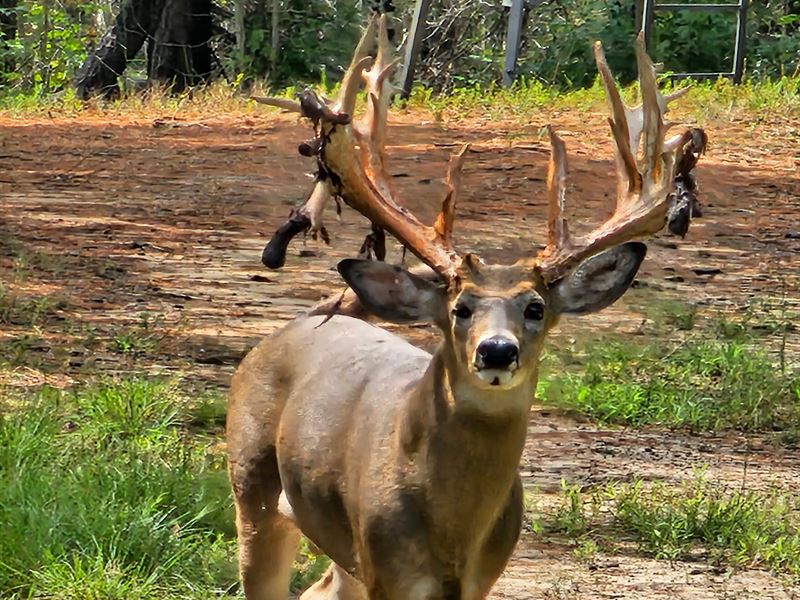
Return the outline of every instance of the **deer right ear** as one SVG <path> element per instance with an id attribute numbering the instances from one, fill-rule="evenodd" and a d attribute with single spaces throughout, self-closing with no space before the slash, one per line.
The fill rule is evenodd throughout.
<path id="1" fill-rule="evenodd" d="M 349 259 L 340 262 L 337 267 L 339 272 L 358 297 L 363 306 L 369 313 L 391 322 L 402 323 L 419 321 L 438 322 L 446 315 L 446 300 L 444 287 L 415 275 L 397 266 L 380 261 Z"/>
<path id="2" fill-rule="evenodd" d="M 585 314 L 596 312 L 612 304 L 624 294 L 633 281 L 647 251 L 645 244 L 638 242 L 629 242 L 612 248 L 584 260 L 568 276 L 554 284 L 551 289 L 552 299 L 555 310 L 560 313 Z"/>

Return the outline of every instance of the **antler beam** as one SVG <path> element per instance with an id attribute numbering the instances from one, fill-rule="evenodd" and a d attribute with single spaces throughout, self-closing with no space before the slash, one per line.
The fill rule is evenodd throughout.
<path id="1" fill-rule="evenodd" d="M 548 179 L 549 214 L 547 246 L 534 261 L 546 281 L 551 282 L 561 278 L 583 259 L 626 241 L 656 233 L 664 227 L 675 188 L 676 165 L 686 153 L 697 156 L 704 150 L 706 137 L 702 130 L 692 129 L 665 142 L 666 133 L 671 125 L 663 119 L 669 102 L 683 95 L 686 88 L 664 97 L 658 90 L 655 67 L 645 51 L 643 37 L 639 35 L 636 45 L 636 55 L 642 104 L 632 110 L 624 105 L 608 65 L 600 41 L 594 47 L 596 61 L 611 113 L 609 120 L 615 147 L 617 179 L 616 207 L 613 215 L 599 227 L 587 234 L 580 236 L 571 234 L 564 213 L 566 190 L 566 146 L 554 131 L 550 130 L 551 152 Z"/>
<path id="2" fill-rule="evenodd" d="M 329 193 L 340 197 L 349 206 L 369 219 L 375 230 L 386 230 L 448 283 L 455 280 L 460 258 L 451 243 L 458 187 L 466 146 L 451 158 L 447 179 L 448 190 L 442 209 L 433 226 L 425 225 L 404 207 L 395 190 L 386 167 L 385 145 L 388 113 L 393 91 L 389 78 L 395 70 L 396 62 L 391 59 L 392 49 L 388 39 L 385 16 L 370 21 L 344 77 L 339 95 L 328 105 L 309 90 L 302 92 L 299 103 L 294 104 L 263 99 L 261 101 L 292 110 L 298 110 L 315 124 L 316 140 L 303 144 L 304 153 L 317 153 L 321 180 L 327 181 Z M 318 224 L 325 203 L 317 190 L 297 214 L 309 216 L 302 222 L 312 226 L 313 214 Z M 362 116 L 353 117 L 362 83 L 366 86 L 367 104 Z M 273 247 L 285 249 L 286 234 Z M 287 224 L 283 229 L 296 233 L 299 226 L 292 228 Z M 374 60 L 368 54 L 376 48 Z M 280 266 L 281 261 L 276 259 L 272 263 Z"/>

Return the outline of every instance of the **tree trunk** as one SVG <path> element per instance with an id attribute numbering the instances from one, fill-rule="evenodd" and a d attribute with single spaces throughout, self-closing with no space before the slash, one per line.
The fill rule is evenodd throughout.
<path id="1" fill-rule="evenodd" d="M 181 92 L 188 86 L 194 85 L 207 79 L 211 72 L 212 0 L 125 0 L 112 28 L 104 35 L 95 51 L 90 53 L 77 75 L 76 84 L 77 95 L 84 100 L 97 93 L 109 98 L 119 95 L 118 77 L 122 75 L 129 61 L 147 44 L 148 79 L 152 82 L 166 83 L 175 92 Z"/>
<path id="2" fill-rule="evenodd" d="M 6 53 L 8 42 L 15 38 L 17 29 L 17 0 L 0 0 L 0 83 L 3 82 L 5 73 L 9 73 L 15 71 L 15 66 L 13 58 Z"/>
<path id="3" fill-rule="evenodd" d="M 212 33 L 211 0 L 166 0 L 153 45 L 149 71 L 150 80 L 168 84 L 173 92 L 178 93 L 209 78 L 211 71 L 211 49 L 209 44 Z"/>
<path id="4" fill-rule="evenodd" d="M 153 36 L 159 23 L 159 17 L 162 11 L 164 0 L 124 0 L 113 26 L 104 35 L 95 51 L 90 53 L 76 75 L 76 94 L 82 99 L 87 99 L 97 93 L 108 98 L 116 97 L 119 93 L 118 77 L 122 75 L 129 61 L 135 57 L 149 36 Z"/>

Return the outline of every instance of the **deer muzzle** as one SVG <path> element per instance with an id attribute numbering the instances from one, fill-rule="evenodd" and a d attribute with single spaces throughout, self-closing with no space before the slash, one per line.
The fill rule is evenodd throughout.
<path id="1" fill-rule="evenodd" d="M 483 381 L 494 386 L 509 384 L 519 365 L 519 348 L 517 340 L 501 335 L 494 335 L 480 341 L 476 348 L 473 364 L 475 368 L 476 375 Z"/>

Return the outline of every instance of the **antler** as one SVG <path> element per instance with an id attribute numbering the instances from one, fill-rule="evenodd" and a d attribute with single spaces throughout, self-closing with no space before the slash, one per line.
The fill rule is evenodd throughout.
<path id="1" fill-rule="evenodd" d="M 345 75 L 337 98 L 329 104 L 323 102 L 309 89 L 300 94 L 300 102 L 289 106 L 284 101 L 278 105 L 291 110 L 297 110 L 314 122 L 316 138 L 301 148 L 317 155 L 320 172 L 319 179 L 329 187 L 329 194 L 337 195 L 348 205 L 369 219 L 375 232 L 386 230 L 448 283 L 455 281 L 460 258 L 452 245 L 453 220 L 461 169 L 467 145 L 451 157 L 447 180 L 448 191 L 442 209 L 433 226 L 425 225 L 403 206 L 395 191 L 386 168 L 385 146 L 387 119 L 393 88 L 389 80 L 397 64 L 391 60 L 392 50 L 388 39 L 385 16 L 371 20 L 355 52 L 350 66 Z M 324 205 L 316 191 L 298 214 L 304 216 L 309 225 L 318 220 Z M 362 80 L 366 84 L 367 106 L 362 116 L 352 119 Z M 377 44 L 377 52 L 374 60 L 367 55 Z M 285 234 L 275 245 L 283 244 Z"/>
<path id="2" fill-rule="evenodd" d="M 548 189 L 549 209 L 547 246 L 534 260 L 545 281 L 552 282 L 562 277 L 583 259 L 626 241 L 656 233 L 665 226 L 675 186 L 676 166 L 687 155 L 697 156 L 704 150 L 706 139 L 702 130 L 691 129 L 681 135 L 665 140 L 666 133 L 671 125 L 663 119 L 670 101 L 682 96 L 688 89 L 679 90 L 663 97 L 657 87 L 655 67 L 646 52 L 642 34 L 637 39 L 636 54 L 642 105 L 633 109 L 624 106 L 599 41 L 594 46 L 595 57 L 611 113 L 609 120 L 615 145 L 617 180 L 616 206 L 614 213 L 607 221 L 590 233 L 580 236 L 571 233 L 564 215 L 566 166 L 566 148 L 562 139 L 550 128 L 551 154 L 548 172 Z M 640 141 L 643 155 L 639 158 Z"/>

